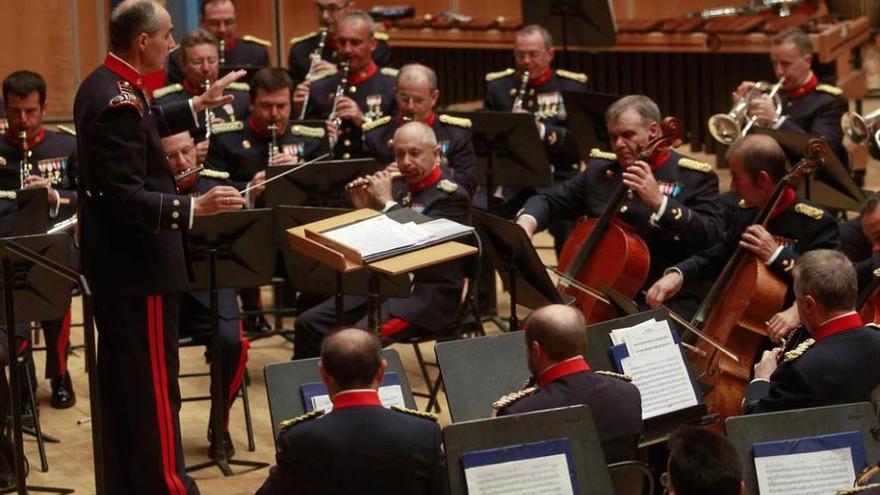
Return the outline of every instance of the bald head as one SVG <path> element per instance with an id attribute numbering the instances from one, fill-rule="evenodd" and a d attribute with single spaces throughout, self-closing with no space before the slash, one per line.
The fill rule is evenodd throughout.
<path id="1" fill-rule="evenodd" d="M 321 350 L 321 366 L 324 370 L 336 383 L 341 390 L 367 388 L 371 386 L 381 367 L 381 344 L 377 336 L 367 331 L 357 328 L 343 328 L 330 334 L 322 341 Z"/>
<path id="2" fill-rule="evenodd" d="M 430 68 L 424 65 L 415 63 L 405 65 L 400 68 L 395 84 L 399 87 L 402 85 L 413 85 L 426 86 L 430 92 L 437 89 L 437 77 L 435 72 Z"/>
<path id="3" fill-rule="evenodd" d="M 422 122 L 414 121 L 405 124 L 397 129 L 394 134 L 393 139 L 393 143 L 405 142 L 428 146 L 432 148 L 437 146 L 436 136 L 430 126 Z"/>
<path id="4" fill-rule="evenodd" d="M 583 354 L 586 346 L 585 322 L 581 312 L 571 307 L 559 304 L 542 307 L 530 314 L 524 323 L 526 343 L 529 347 L 536 341 L 550 360 L 558 362 Z"/>
<path id="5" fill-rule="evenodd" d="M 727 160 L 734 159 L 741 160 L 746 171 L 752 179 L 756 180 L 760 171 L 765 171 L 774 181 L 778 181 L 784 177 L 786 172 L 786 160 L 785 153 L 777 142 L 771 136 L 756 134 L 749 134 L 733 143 L 727 151 Z"/>

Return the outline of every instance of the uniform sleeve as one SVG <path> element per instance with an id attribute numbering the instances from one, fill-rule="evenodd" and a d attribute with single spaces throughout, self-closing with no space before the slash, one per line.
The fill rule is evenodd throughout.
<path id="1" fill-rule="evenodd" d="M 547 191 L 532 196 L 524 205 L 522 212 L 535 218 L 538 225 L 538 231 L 544 230 L 552 220 L 563 219 L 572 219 L 584 213 L 585 199 L 584 195 L 587 188 L 587 172 L 581 172 L 573 178 L 564 182 L 556 184 Z"/>
<path id="2" fill-rule="evenodd" d="M 836 147 L 842 142 L 843 135 L 840 123 L 841 116 L 848 110 L 848 102 L 843 98 L 835 97 L 828 103 L 818 108 L 814 114 L 809 128 L 805 129 L 788 119 L 786 119 L 778 129 L 799 133 L 806 133 L 815 134 L 826 140 L 831 146 Z"/>
<path id="3" fill-rule="evenodd" d="M 434 453 L 435 464 L 427 493 L 434 495 L 446 495 L 448 492 L 448 483 L 447 468 L 444 454 L 441 447 L 442 440 L 439 426 L 435 425 L 434 436 L 434 445 L 433 449 Z"/>
<path id="4" fill-rule="evenodd" d="M 256 495 L 289 495 L 301 493 L 301 480 L 297 479 L 293 467 L 295 464 L 295 450 L 289 442 L 285 440 L 283 430 L 278 437 L 279 450 L 276 455 L 276 466 L 270 469 L 269 475 L 261 487 L 257 490 Z"/>
<path id="5" fill-rule="evenodd" d="M 671 196 L 667 196 L 667 205 L 663 214 L 657 221 L 658 227 L 675 235 L 686 245 L 689 252 L 693 252 L 712 246 L 720 237 L 723 228 L 722 211 L 719 206 L 718 191 L 718 176 L 713 173 L 706 173 L 696 185 L 693 197 L 686 204 Z"/>
<path id="6" fill-rule="evenodd" d="M 813 393 L 805 376 L 794 363 L 782 363 L 771 376 L 769 384 L 765 381 L 755 381 L 746 386 L 744 401 L 744 414 L 751 414 L 796 409 L 806 407 L 812 403 Z"/>
<path id="7" fill-rule="evenodd" d="M 862 231 L 862 221 L 861 216 L 854 219 L 841 223 L 839 227 L 840 241 L 840 250 L 853 262 L 857 262 L 865 259 L 871 256 L 872 252 L 871 242 L 867 239 Z"/>
<path id="8" fill-rule="evenodd" d="M 147 190 L 145 184 L 147 174 L 146 165 L 148 150 L 149 119 L 142 119 L 134 107 L 127 106 L 105 109 L 90 131 L 92 139 L 96 140 L 92 173 L 100 200 L 107 203 L 106 211 L 112 211 L 121 222 L 138 225 L 149 231 L 174 230 L 190 224 L 191 203 L 192 199 L 188 196 L 173 195 Z"/>
<path id="9" fill-rule="evenodd" d="M 875 279 L 874 270 L 880 266 L 880 252 L 876 252 L 869 257 L 855 264 L 855 269 L 857 274 L 859 294 L 860 293 Z"/>
<path id="10" fill-rule="evenodd" d="M 387 42 L 383 40 L 378 40 L 377 46 L 375 52 L 374 50 L 373 58 L 375 62 L 379 67 L 383 67 L 388 66 L 391 62 L 391 51 L 389 46 Z"/>
<path id="11" fill-rule="evenodd" d="M 475 153 L 473 145 L 473 133 L 469 128 L 462 133 L 462 137 L 452 143 L 453 148 L 448 155 L 450 166 L 454 181 L 463 186 L 469 195 L 473 195 L 475 191 L 477 182 L 476 176 L 477 170 Z"/>
<path id="12" fill-rule="evenodd" d="M 76 146 L 73 146 L 72 152 L 68 158 L 68 169 L 67 174 L 69 183 L 66 189 L 56 189 L 61 199 L 61 204 L 59 210 L 59 217 L 66 218 L 77 212 L 77 187 L 76 180 L 78 176 L 78 158 Z"/>
<path id="13" fill-rule="evenodd" d="M 559 125 L 544 123 L 545 129 L 543 142 L 550 153 L 563 158 L 575 161 L 579 159 L 574 136 L 564 125 Z"/>
<path id="14" fill-rule="evenodd" d="M 185 131 L 187 131 L 197 126 L 198 122 L 194 119 L 195 115 L 188 99 L 185 99 L 172 102 L 166 105 L 152 107 L 151 116 L 162 137 L 165 137 Z"/>
<path id="15" fill-rule="evenodd" d="M 822 225 L 811 239 L 800 239 L 802 244 L 796 252 L 792 246 L 786 246 L 779 254 L 769 266 L 772 273 L 781 280 L 790 285 L 792 281 L 791 274 L 795 264 L 799 258 L 799 253 L 804 253 L 808 251 L 819 249 L 837 249 L 839 242 L 839 229 L 837 223 L 829 216 L 825 214 L 820 221 Z M 808 221 L 815 221 L 810 218 Z"/>
<path id="16" fill-rule="evenodd" d="M 733 255 L 736 249 L 743 230 L 742 225 L 732 230 L 725 230 L 721 237 L 715 244 L 708 248 L 673 266 L 681 271 L 684 281 L 684 285 L 692 287 L 699 283 L 711 280 L 720 274 L 727 262 Z"/>
<path id="17" fill-rule="evenodd" d="M 485 110 L 500 111 L 504 111 L 511 110 L 508 108 L 500 108 L 500 102 L 497 101 L 494 95 L 493 89 L 493 85 L 491 83 L 487 83 L 485 92 L 484 104 L 483 106 Z"/>

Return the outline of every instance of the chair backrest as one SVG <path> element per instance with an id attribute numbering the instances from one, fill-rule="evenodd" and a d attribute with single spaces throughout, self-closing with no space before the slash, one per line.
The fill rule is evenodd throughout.
<path id="1" fill-rule="evenodd" d="M 478 292 L 478 284 L 483 255 L 483 249 L 480 237 L 475 232 L 471 237 L 476 245 L 478 251 L 475 255 L 468 257 L 465 261 L 465 275 L 466 283 L 459 307 L 453 324 L 452 333 L 455 337 L 459 335 L 465 320 L 470 312 L 474 313 L 474 317 L 477 318 L 477 324 L 480 324 L 479 319 L 479 313 L 476 309 L 476 299 Z"/>
<path id="2" fill-rule="evenodd" d="M 650 469 L 646 464 L 635 461 L 626 461 L 608 465 L 611 481 L 616 495 L 649 495 L 653 494 L 654 482 L 652 473 Z"/>

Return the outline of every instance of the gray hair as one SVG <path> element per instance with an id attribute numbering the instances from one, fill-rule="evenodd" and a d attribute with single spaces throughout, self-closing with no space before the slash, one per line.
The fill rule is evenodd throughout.
<path id="1" fill-rule="evenodd" d="M 376 31 L 376 25 L 372 17 L 367 13 L 361 10 L 353 10 L 345 14 L 339 22 L 339 25 L 356 20 L 359 20 L 367 24 L 369 31 L 369 37 L 372 38 Z"/>
<path id="2" fill-rule="evenodd" d="M 400 68 L 396 81 L 398 85 L 402 81 L 409 81 L 418 80 L 424 77 L 428 83 L 430 91 L 435 91 L 438 87 L 437 77 L 435 72 L 430 68 L 422 64 L 414 63 L 407 64 Z"/>
<path id="3" fill-rule="evenodd" d="M 155 2 L 148 0 L 126 0 L 117 6 L 111 13 L 109 26 L 110 50 L 115 52 L 128 50 L 131 45 L 131 41 L 141 33 L 154 34 L 159 28 L 158 10 Z"/>
<path id="4" fill-rule="evenodd" d="M 802 55 L 814 54 L 814 47 L 810 39 L 809 35 L 798 27 L 792 27 L 784 30 L 775 35 L 772 40 L 773 47 L 787 43 L 792 43 Z"/>
<path id="5" fill-rule="evenodd" d="M 539 34 L 542 38 L 545 44 L 545 48 L 548 49 L 552 48 L 553 44 L 553 40 L 552 36 L 548 30 L 542 26 L 536 24 L 532 24 L 524 27 L 517 31 L 516 36 L 527 36 L 535 34 Z"/>
<path id="6" fill-rule="evenodd" d="M 630 109 L 634 109 L 642 119 L 644 124 L 649 124 L 653 122 L 659 123 L 661 119 L 660 111 L 656 103 L 648 97 L 643 95 L 629 95 L 621 98 L 612 104 L 607 110 L 605 116 L 606 124 L 610 124 L 619 119 L 621 115 Z"/>
<path id="7" fill-rule="evenodd" d="M 825 309 L 832 310 L 848 311 L 854 309 L 858 295 L 857 279 L 855 270 L 851 262 L 840 251 L 824 249 L 820 249 L 807 252 L 800 257 L 793 270 L 794 283 L 793 287 L 795 295 L 799 299 L 807 295 L 813 296 Z"/>

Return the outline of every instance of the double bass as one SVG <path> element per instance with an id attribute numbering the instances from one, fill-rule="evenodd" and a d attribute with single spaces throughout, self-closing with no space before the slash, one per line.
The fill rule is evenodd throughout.
<path id="1" fill-rule="evenodd" d="M 717 346 L 704 338 L 696 343 L 697 351 L 692 353 L 692 362 L 697 369 L 702 371 L 701 381 L 712 388 L 705 398 L 711 412 L 719 413 L 723 418 L 740 414 L 745 387 L 749 381 L 752 362 L 767 335 L 765 322 L 781 310 L 785 302 L 787 286 L 772 274 L 767 266 L 747 249 L 739 246 L 724 268 L 691 321 L 692 326 L 703 331 Z M 828 145 L 820 139 L 812 139 L 806 145 L 805 156 L 776 186 L 771 196 L 755 218 L 754 224 L 766 226 L 785 191 L 797 178 L 812 172 L 821 165 L 822 158 L 829 153 Z M 732 352 L 738 360 L 719 350 L 719 346 Z"/>
<path id="2" fill-rule="evenodd" d="M 579 305 L 587 323 L 602 322 L 617 316 L 614 308 L 592 291 L 583 289 L 609 287 L 632 299 L 644 285 L 650 267 L 650 255 L 646 244 L 630 227 L 617 219 L 616 215 L 630 192 L 622 181 L 613 192 L 609 201 L 599 217 L 581 220 L 574 226 L 564 244 L 559 258 L 558 271 L 560 278 L 558 290 L 573 297 Z M 661 124 L 661 135 L 650 141 L 640 153 L 639 159 L 650 163 L 667 152 L 670 147 L 677 147 L 681 142 L 681 127 L 679 121 L 673 117 L 666 117 Z"/>

